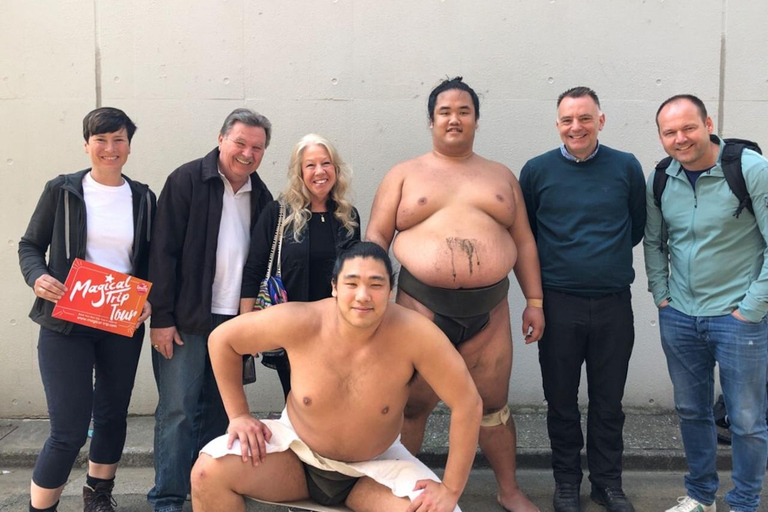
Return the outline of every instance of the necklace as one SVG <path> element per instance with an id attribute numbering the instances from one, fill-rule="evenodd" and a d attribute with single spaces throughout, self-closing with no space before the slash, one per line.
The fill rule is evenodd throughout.
<path id="1" fill-rule="evenodd" d="M 326 212 L 312 212 L 312 215 L 319 215 L 321 222 L 324 223 L 326 222 L 325 215 Z"/>

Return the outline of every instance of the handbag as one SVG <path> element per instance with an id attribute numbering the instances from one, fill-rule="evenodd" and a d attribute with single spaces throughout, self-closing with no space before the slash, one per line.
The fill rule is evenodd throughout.
<path id="1" fill-rule="evenodd" d="M 281 253 L 284 231 L 285 205 L 281 203 L 277 226 L 273 239 L 267 270 L 266 277 L 260 282 L 259 292 L 254 305 L 253 311 L 259 311 L 276 304 L 287 302 L 287 292 L 283 284 L 281 276 Z M 273 357 L 283 356 L 286 351 L 282 348 L 262 352 L 262 355 Z M 271 271 L 276 256 L 276 272 L 273 276 Z"/>
<path id="2" fill-rule="evenodd" d="M 265 278 L 261 281 L 258 294 L 254 304 L 253 311 L 260 311 L 272 305 L 287 302 L 287 293 L 281 279 L 281 253 L 285 212 L 285 205 L 281 204 L 276 228 L 272 244 Z M 243 356 L 243 385 L 256 382 L 255 355 L 248 354 Z M 273 356 L 280 356 L 285 354 L 284 348 L 263 352 L 262 355 Z M 272 266 L 277 252 L 277 271 L 275 275 L 271 275 Z"/>

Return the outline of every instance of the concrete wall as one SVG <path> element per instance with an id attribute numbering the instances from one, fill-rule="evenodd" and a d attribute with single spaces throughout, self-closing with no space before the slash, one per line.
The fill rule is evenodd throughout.
<path id="1" fill-rule="evenodd" d="M 160 191 L 166 175 L 180 164 L 203 155 L 214 146 L 218 128 L 229 110 L 242 105 L 261 111 L 274 122 L 274 138 L 259 172 L 274 192 L 282 188 L 290 147 L 302 135 L 314 130 L 333 139 L 354 169 L 354 194 L 365 224 L 376 187 L 390 166 L 431 149 L 425 105 L 429 90 L 445 76 L 461 75 L 482 95 L 480 128 L 475 151 L 505 164 L 516 174 L 526 160 L 560 143 L 554 126 L 556 95 L 574 85 L 590 85 L 600 93 L 607 122 L 600 142 L 635 153 L 648 173 L 663 154 L 655 131 L 654 114 L 659 102 L 676 93 L 692 92 L 702 96 L 725 135 L 753 138 L 768 148 L 768 48 L 768 12 L 761 1 L 693 0 L 391 0 L 384 2 L 365 0 L 162 0 L 41 0 L 34 2 L 0 1 L 0 234 L 0 278 L 5 286 L 0 298 L 0 417 L 44 416 L 46 408 L 36 357 L 37 326 L 26 317 L 34 296 L 20 277 L 16 248 L 45 182 L 53 176 L 89 166 L 82 149 L 81 118 L 100 104 L 124 108 L 139 126 L 125 172 Z M 672 406 L 671 387 L 659 343 L 655 309 L 646 288 L 641 249 L 635 252 L 637 279 L 633 288 L 637 338 L 625 400 L 631 407 L 668 408 Z M 510 400 L 517 405 L 538 406 L 543 400 L 536 346 L 524 346 L 517 334 Z M 153 411 L 156 399 L 147 342 L 130 411 L 144 415 Z M 262 369 L 258 384 L 248 387 L 252 406 L 256 411 L 280 407 L 279 385 L 273 371 Z M 514 334 L 519 332 L 522 297 L 513 285 L 511 304 Z"/>

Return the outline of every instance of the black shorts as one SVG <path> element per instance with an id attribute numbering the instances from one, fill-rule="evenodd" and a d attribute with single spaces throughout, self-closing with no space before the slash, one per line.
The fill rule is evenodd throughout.
<path id="1" fill-rule="evenodd" d="M 398 287 L 428 308 L 434 313 L 434 322 L 444 333 L 453 344 L 457 345 L 473 337 L 489 324 L 490 312 L 507 296 L 509 285 L 509 279 L 505 278 L 497 283 L 486 287 L 467 289 L 449 289 L 430 286 L 420 281 L 411 274 L 405 267 L 401 267 L 398 280 Z"/>
<path id="2" fill-rule="evenodd" d="M 343 504 L 351 492 L 360 477 L 353 477 L 334 471 L 328 471 L 317 468 L 302 462 L 306 478 L 310 498 L 322 505 L 329 506 Z"/>

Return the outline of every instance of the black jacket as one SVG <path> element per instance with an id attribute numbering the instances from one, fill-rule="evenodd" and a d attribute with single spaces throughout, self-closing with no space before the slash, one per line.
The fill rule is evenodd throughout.
<path id="1" fill-rule="evenodd" d="M 151 328 L 175 327 L 187 333 L 204 335 L 211 331 L 212 288 L 215 275 L 217 246 L 223 202 L 224 185 L 218 171 L 219 150 L 216 148 L 203 158 L 184 164 L 170 174 L 160 195 L 157 217 L 154 224 L 153 241 L 150 257 L 149 280 L 154 284 L 149 295 L 153 310 Z M 251 176 L 251 232 L 255 226 L 261 211 L 272 199 L 272 195 L 255 171 Z"/>
<path id="2" fill-rule="evenodd" d="M 26 283 L 32 288 L 41 275 L 48 274 L 64 283 L 75 258 L 86 259 L 87 224 L 82 180 L 90 168 L 75 173 L 57 176 L 46 184 L 24 235 L 21 239 L 18 250 L 20 266 Z M 133 203 L 134 241 L 131 263 L 136 277 L 147 280 L 151 228 L 156 206 L 155 194 L 145 184 L 131 180 L 123 175 L 131 190 Z M 70 333 L 73 324 L 51 316 L 55 303 L 37 297 L 29 316 L 40 325 L 60 333 Z M 46 263 L 46 252 L 50 248 L 49 258 Z"/>
<path id="3" fill-rule="evenodd" d="M 273 239 L 279 216 L 279 201 L 273 201 L 265 209 L 252 235 L 250 253 L 244 269 L 241 291 L 241 298 L 257 298 L 260 282 L 265 278 Z M 309 296 L 309 237 L 306 229 L 300 243 L 295 241 L 292 230 L 288 229 L 284 232 L 281 262 L 282 281 L 286 289 L 288 301 L 307 301 Z M 351 239 L 360 241 L 360 228 L 359 224 L 351 237 L 345 228 L 334 215 L 330 215 L 330 220 L 333 227 L 334 243 L 338 250 L 339 245 Z M 329 201 L 328 212 L 335 212 L 335 203 Z M 354 208 L 354 218 L 360 223 L 360 218 L 358 212 Z M 273 272 L 276 272 L 276 265 L 273 261 Z"/>

